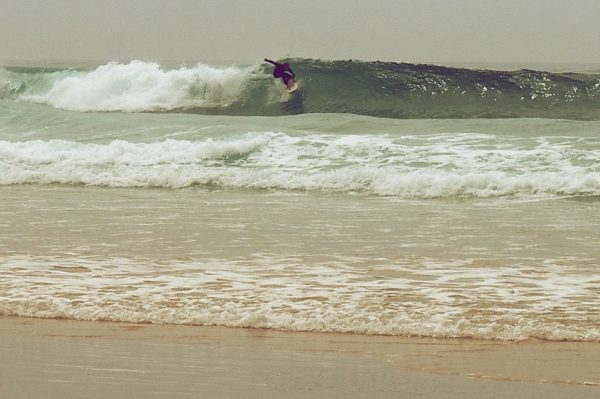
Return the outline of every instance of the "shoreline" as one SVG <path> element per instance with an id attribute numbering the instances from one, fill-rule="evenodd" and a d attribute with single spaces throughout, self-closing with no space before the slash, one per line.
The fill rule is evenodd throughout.
<path id="1" fill-rule="evenodd" d="M 165 325 L 12 317 L 0 317 L 0 353 L 5 361 L 0 369 L 0 388 L 10 398 L 112 397 L 116 398 L 145 397 L 317 397 L 340 398 L 345 397 L 496 398 L 511 397 L 580 398 L 596 398 L 600 393 L 600 344 L 588 342 L 521 341 L 517 342 L 462 339 L 417 338 L 339 333 L 284 332 L 271 330 L 205 326 Z"/>

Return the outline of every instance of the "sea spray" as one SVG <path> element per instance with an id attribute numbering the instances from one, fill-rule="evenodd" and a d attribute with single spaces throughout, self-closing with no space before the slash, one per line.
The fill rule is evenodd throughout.
<path id="1" fill-rule="evenodd" d="M 53 82 L 48 90 L 40 90 L 36 87 L 31 87 L 19 96 L 20 100 L 47 104 L 60 108 L 77 111 L 111 111 L 140 112 L 163 111 L 176 109 L 226 107 L 239 100 L 247 82 L 251 78 L 254 71 L 252 67 L 244 68 L 229 67 L 225 68 L 217 68 L 201 64 L 191 67 L 183 67 L 173 70 L 164 70 L 158 64 L 134 61 L 128 64 L 111 63 L 103 65 L 92 71 L 77 71 L 67 74 L 61 72 L 48 74 L 47 80 Z"/>

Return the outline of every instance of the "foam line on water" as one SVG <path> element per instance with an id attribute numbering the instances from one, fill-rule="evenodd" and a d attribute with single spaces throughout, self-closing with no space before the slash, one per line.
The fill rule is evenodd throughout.
<path id="1" fill-rule="evenodd" d="M 441 337 L 466 337 L 507 340 L 538 338 L 553 340 L 600 341 L 600 332 L 596 320 L 598 301 L 594 292 L 595 282 L 584 271 L 593 260 L 576 258 L 550 259 L 532 269 L 531 264 L 494 267 L 473 259 L 439 261 L 435 259 L 388 260 L 369 261 L 369 273 L 365 274 L 365 259 L 347 258 L 321 263 L 314 263 L 293 257 L 275 257 L 257 253 L 252 259 L 233 261 L 207 259 L 200 261 L 156 263 L 146 259 L 124 258 L 6 256 L 0 259 L 0 315 L 179 324 L 216 325 L 302 331 L 343 332 Z"/>
<path id="2" fill-rule="evenodd" d="M 290 135 L 280 132 L 253 132 L 219 139 L 210 137 L 194 141 L 170 139 L 147 143 L 134 143 L 117 139 L 105 145 L 61 140 L 9 142 L 0 140 L 0 184 L 38 183 L 43 184 L 60 183 L 126 187 L 154 187 L 179 188 L 197 185 L 247 189 L 311 190 L 362 193 L 417 198 L 456 197 L 464 196 L 485 197 L 514 195 L 532 199 L 541 196 L 600 195 L 600 152 L 593 150 L 599 143 L 589 142 L 584 145 L 567 137 L 530 139 L 504 138 L 498 143 L 496 136 L 464 134 L 390 137 L 386 135 L 326 135 L 322 134 Z"/>

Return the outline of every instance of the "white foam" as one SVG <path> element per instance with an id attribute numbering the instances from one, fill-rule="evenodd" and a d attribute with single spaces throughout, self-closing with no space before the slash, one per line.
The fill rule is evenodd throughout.
<path id="1" fill-rule="evenodd" d="M 512 195 L 529 198 L 600 193 L 600 153 L 593 148 L 575 148 L 567 138 L 558 143 L 548 144 L 543 140 L 536 145 L 518 146 L 505 139 L 501 145 L 490 142 L 490 138 L 454 135 L 450 137 L 428 136 L 393 138 L 385 136 L 304 135 L 292 136 L 282 133 L 265 132 L 245 134 L 218 139 L 210 138 L 194 141 L 168 139 L 160 142 L 138 143 L 116 140 L 106 144 L 81 143 L 61 140 L 16 142 L 0 141 L 0 184 L 41 183 L 65 183 L 122 187 L 163 187 L 178 188 L 196 185 L 207 185 L 234 188 L 308 190 L 355 192 L 411 198 L 428 198 L 465 196 L 488 197 Z"/>
<path id="2" fill-rule="evenodd" d="M 250 327 L 300 331 L 343 332 L 444 337 L 471 337 L 487 339 L 519 340 L 533 337 L 554 340 L 600 341 L 600 330 L 597 323 L 597 309 L 600 304 L 588 273 L 592 260 L 571 258 L 566 261 L 548 261 L 535 270 L 518 264 L 504 267 L 473 265 L 469 260 L 440 262 L 434 259 L 391 260 L 365 261 L 358 258 L 345 258 L 335 262 L 315 263 L 302 259 L 257 255 L 253 258 L 237 261 L 210 260 L 156 264 L 147 259 L 77 257 L 50 258 L 23 256 L 7 256 L 0 259 L 0 315 L 12 315 L 76 319 Z"/>
<path id="3" fill-rule="evenodd" d="M 127 112 L 167 110 L 196 107 L 226 107 L 239 100 L 246 85 L 256 71 L 255 67 L 240 68 L 231 66 L 220 68 L 199 64 L 193 67 L 183 67 L 173 70 L 164 70 L 158 64 L 139 61 L 133 61 L 128 64 L 121 64 L 114 62 L 101 66 L 90 72 L 69 73 L 59 72 L 49 77 L 50 81 L 49 88 L 42 90 L 37 86 L 33 88 L 34 92 L 29 92 L 20 96 L 21 100 L 51 105 L 58 108 L 79 111 L 123 111 Z"/>

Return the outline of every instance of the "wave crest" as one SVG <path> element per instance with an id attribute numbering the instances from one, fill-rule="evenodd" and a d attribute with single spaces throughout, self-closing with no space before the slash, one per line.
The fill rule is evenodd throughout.
<path id="1" fill-rule="evenodd" d="M 301 89 L 292 95 L 286 93 L 279 82 L 271 77 L 271 68 L 267 65 L 215 67 L 201 64 L 169 70 L 154 63 L 135 61 L 128 64 L 109 63 L 90 71 L 59 70 L 53 71 L 0 69 L 0 96 L 41 103 L 76 111 L 162 112 L 168 111 L 234 115 L 280 115 L 306 113 L 344 113 L 393 118 L 554 118 L 584 120 L 600 120 L 600 75 L 569 73 L 554 73 L 532 70 L 508 71 L 474 70 L 438 66 L 385 62 L 327 61 L 307 59 L 288 59 L 298 77 Z"/>
<path id="2" fill-rule="evenodd" d="M 89 72 L 83 71 L 73 72 L 69 74 L 60 73 L 47 76 L 51 86 L 47 91 L 41 90 L 37 93 L 36 87 L 29 88 L 28 93 L 20 95 L 21 100 L 51 105 L 60 108 L 77 111 L 123 111 L 128 112 L 151 111 L 166 111 L 182 108 L 207 107 L 226 107 L 239 100 L 248 82 L 256 71 L 253 67 L 243 68 L 232 67 L 220 68 L 199 64 L 191 68 L 184 67 L 174 70 L 163 70 L 158 64 L 134 61 L 128 64 L 109 63 Z"/>

